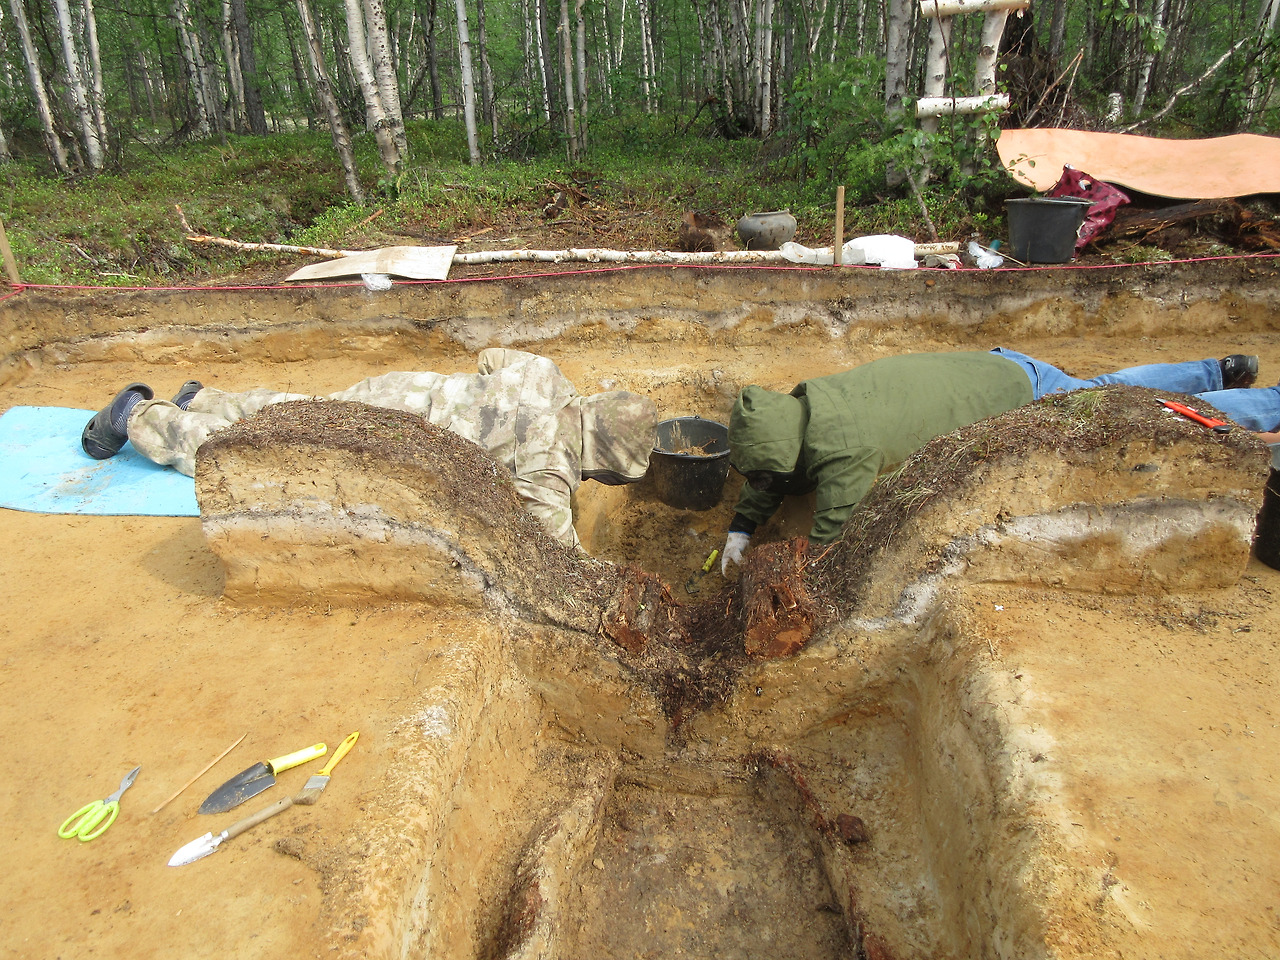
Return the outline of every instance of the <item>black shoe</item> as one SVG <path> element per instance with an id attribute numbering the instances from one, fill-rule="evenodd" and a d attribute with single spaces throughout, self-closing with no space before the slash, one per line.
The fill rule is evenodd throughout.
<path id="1" fill-rule="evenodd" d="M 1258 356 L 1237 354 L 1228 356 L 1219 360 L 1221 368 L 1224 389 L 1245 388 L 1251 386 L 1256 380 L 1259 369 L 1259 360 Z"/>
<path id="2" fill-rule="evenodd" d="M 144 383 L 131 383 L 119 392 L 109 404 L 91 418 L 82 432 L 82 448 L 90 457 L 100 460 L 109 459 L 119 452 L 128 438 L 126 428 L 114 426 L 113 421 L 122 419 L 126 410 L 139 400 L 151 400 L 154 396 L 153 390 Z"/>
<path id="3" fill-rule="evenodd" d="M 198 392 L 203 388 L 203 384 L 197 380 L 192 380 L 184 383 L 176 395 L 172 398 L 172 402 L 183 410 L 187 409 L 191 401 Z"/>

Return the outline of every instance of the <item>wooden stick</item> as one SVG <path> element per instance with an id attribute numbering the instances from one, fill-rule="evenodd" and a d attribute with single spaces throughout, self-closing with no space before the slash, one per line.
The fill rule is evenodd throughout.
<path id="1" fill-rule="evenodd" d="M 833 262 L 835 266 L 842 266 L 842 255 L 844 224 L 843 225 L 844 210 L 845 186 L 837 186 L 836 195 L 835 234 L 833 251 L 834 255 Z"/>
<path id="2" fill-rule="evenodd" d="M 189 780 L 172 795 L 165 800 L 152 811 L 152 815 L 156 814 L 214 766 L 244 740 L 248 733 L 242 736 Z"/>
<path id="3" fill-rule="evenodd" d="M 0 254 L 3 258 L 5 270 L 11 284 L 15 286 L 20 286 L 20 278 L 16 263 L 2 221 L 0 221 Z"/>

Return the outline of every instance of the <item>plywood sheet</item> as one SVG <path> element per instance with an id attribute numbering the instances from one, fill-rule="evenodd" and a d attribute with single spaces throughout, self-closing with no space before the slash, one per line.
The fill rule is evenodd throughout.
<path id="1" fill-rule="evenodd" d="M 411 246 L 397 246 L 362 252 L 354 255 L 302 267 L 285 279 L 291 281 L 345 277 L 366 274 L 381 274 L 419 280 L 442 280 L 447 278 L 457 246 L 453 245 L 427 247 Z"/>
<path id="2" fill-rule="evenodd" d="M 1166 139 L 1132 135 L 1049 128 L 1003 130 L 996 145 L 1003 164 L 1018 181 L 1040 192 L 1054 186 L 1067 163 L 1101 180 L 1155 196 L 1184 199 L 1216 199 L 1264 193 L 1280 193 L 1280 138 L 1246 134 L 1207 139 Z"/>

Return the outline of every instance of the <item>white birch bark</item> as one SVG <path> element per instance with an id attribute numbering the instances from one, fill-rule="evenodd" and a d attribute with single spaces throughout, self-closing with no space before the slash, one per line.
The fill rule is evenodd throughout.
<path id="1" fill-rule="evenodd" d="M 544 42 L 545 30 L 545 9 L 544 0 L 534 0 L 534 18 L 533 29 L 536 47 L 537 64 L 539 75 L 539 86 L 542 92 L 542 101 L 545 119 L 548 123 L 552 122 L 551 111 L 549 73 Z"/>
<path id="2" fill-rule="evenodd" d="M 366 123 L 374 133 L 382 161 L 389 175 L 395 177 L 399 175 L 402 160 L 395 142 L 394 132 L 381 98 L 380 91 L 368 55 L 361 0 L 345 0 L 346 20 L 349 40 L 348 57 L 361 90 L 366 109 Z"/>
<path id="3" fill-rule="evenodd" d="M 318 31 L 307 0 L 295 0 L 303 26 L 306 46 L 318 97 L 325 108 L 329 121 L 332 139 L 344 171 L 344 177 L 348 193 L 355 202 L 362 204 L 366 201 L 360 182 L 349 132 L 333 92 L 331 79 L 328 72 Z"/>
<path id="4" fill-rule="evenodd" d="M 987 13 L 984 18 L 979 47 L 975 65 L 975 78 L 974 93 L 980 97 L 996 93 L 996 80 L 999 45 L 1009 15 L 1007 10 L 998 10 Z"/>
<path id="5" fill-rule="evenodd" d="M 485 5 L 485 0 L 476 0 L 476 16 L 477 34 L 476 41 L 479 48 L 481 95 L 482 114 L 487 120 L 490 127 L 491 142 L 497 143 L 499 134 L 494 77 L 488 54 L 488 44 Z"/>
<path id="6" fill-rule="evenodd" d="M 456 7 L 459 42 L 459 50 L 463 96 L 464 115 L 470 163 L 479 164 L 481 159 L 478 143 L 478 133 L 476 124 L 474 78 L 465 0 L 456 0 Z"/>
<path id="7" fill-rule="evenodd" d="M 238 41 L 232 28 L 232 9 L 230 0 L 222 0 L 221 42 L 227 70 L 227 85 L 230 92 L 225 118 L 225 127 L 238 132 L 246 128 L 247 113 L 243 80 L 238 49 Z"/>
<path id="8" fill-rule="evenodd" d="M 79 124 L 88 164 L 94 172 L 101 170 L 104 162 L 103 149 L 92 114 L 79 56 L 74 44 L 74 29 L 67 0 L 52 0 L 59 29 L 68 89 Z"/>
<path id="9" fill-rule="evenodd" d="M 621 0 L 620 6 L 618 36 L 615 52 L 615 59 L 611 65 L 613 70 L 617 70 L 621 67 L 625 50 L 625 36 L 627 0 Z"/>
<path id="10" fill-rule="evenodd" d="M 760 37 L 758 48 L 758 99 L 759 135 L 766 136 L 770 133 L 772 120 L 771 113 L 773 61 L 773 12 L 774 0 L 758 0 L 757 14 Z"/>
<path id="11" fill-rule="evenodd" d="M 1149 88 L 1156 57 L 1156 52 L 1144 43 L 1141 66 L 1135 92 L 1134 111 L 1135 115 L 1140 115 L 1145 103 Z M 1167 0 L 1153 0 L 1153 6 L 1151 27 L 1152 33 L 1158 36 L 1163 33 L 1167 7 Z"/>
<path id="12" fill-rule="evenodd" d="M 908 18 L 910 14 L 912 0 L 887 0 L 885 103 L 891 115 L 901 108 L 902 99 L 906 96 L 906 80 L 908 65 L 909 41 Z"/>
<path id="13" fill-rule="evenodd" d="M 648 0 L 637 0 L 637 7 L 639 22 L 638 27 L 641 41 L 642 81 L 646 112 L 652 114 L 655 108 L 655 100 L 652 81 L 655 73 L 654 64 Z"/>
<path id="14" fill-rule="evenodd" d="M 93 115 L 101 143 L 105 149 L 109 141 L 105 113 L 105 98 L 100 49 L 96 25 L 96 17 L 91 0 L 82 0 L 85 20 L 85 41 L 88 54 L 91 79 L 89 90 Z"/>
<path id="15" fill-rule="evenodd" d="M 573 46 L 570 30 L 569 7 L 570 0 L 560 0 L 560 20 L 557 32 L 560 39 L 562 67 L 565 101 L 565 124 L 568 158 L 571 163 L 577 163 L 580 158 L 576 124 L 577 119 L 575 106 L 572 52 Z"/>
<path id="16" fill-rule="evenodd" d="M 576 25 L 575 58 L 577 65 L 577 70 L 579 121 L 578 127 L 580 148 L 585 151 L 586 143 L 588 112 L 587 89 L 586 30 L 585 20 L 583 14 L 584 0 L 576 0 L 575 7 Z"/>
<path id="17" fill-rule="evenodd" d="M 730 63 L 723 37 L 719 4 L 719 0 L 712 0 L 712 7 L 710 11 L 710 16 L 712 28 L 713 42 L 715 49 L 725 117 L 731 120 L 734 114 L 734 99 L 733 90 L 730 74 Z"/>
<path id="18" fill-rule="evenodd" d="M 1 127 L 0 129 L 0 160 L 7 161 L 11 161 L 13 158 L 7 143 L 7 140 Z"/>
<path id="19" fill-rule="evenodd" d="M 209 106 L 212 101 L 206 88 L 206 72 L 199 40 L 192 26 L 189 7 L 187 0 L 173 0 L 172 8 L 180 50 L 189 80 L 196 109 L 196 134 L 201 140 L 210 136 L 212 123 Z"/>
<path id="20" fill-rule="evenodd" d="M 56 170 L 64 175 L 71 172 L 65 147 L 57 134 L 45 84 L 40 69 L 38 55 L 34 45 L 22 0 L 9 0 L 10 8 L 17 28 L 26 66 L 28 80 L 41 124 L 42 132 L 46 147 Z"/>
<path id="21" fill-rule="evenodd" d="M 387 26 L 383 0 L 363 0 L 369 55 L 382 106 L 401 161 L 408 158 L 408 146 L 401 108 L 397 76 Z"/>

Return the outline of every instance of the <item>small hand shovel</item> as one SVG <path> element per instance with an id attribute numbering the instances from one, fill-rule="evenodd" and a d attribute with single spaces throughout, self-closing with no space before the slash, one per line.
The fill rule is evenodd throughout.
<path id="1" fill-rule="evenodd" d="M 331 771 L 353 746 L 358 738 L 358 731 L 345 739 L 319 774 L 311 776 L 301 791 L 295 795 L 286 797 L 248 817 L 237 822 L 217 835 L 210 832 L 180 848 L 169 861 L 169 866 L 182 866 L 196 861 L 215 852 L 223 842 L 237 836 L 294 805 L 311 805 L 317 801 L 329 781 Z"/>
<path id="2" fill-rule="evenodd" d="M 308 779 L 303 788 L 293 799 L 294 804 L 310 805 L 316 803 L 330 779 L 330 774 L 339 761 L 350 751 L 355 744 L 359 736 L 358 730 L 346 737 L 335 751 L 330 760 L 319 772 Z"/>
<path id="3" fill-rule="evenodd" d="M 699 570 L 694 573 L 687 581 L 685 585 L 686 592 L 692 595 L 697 594 L 700 589 L 699 581 L 710 571 L 719 553 L 718 548 L 712 550 L 710 554 Z"/>

